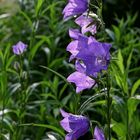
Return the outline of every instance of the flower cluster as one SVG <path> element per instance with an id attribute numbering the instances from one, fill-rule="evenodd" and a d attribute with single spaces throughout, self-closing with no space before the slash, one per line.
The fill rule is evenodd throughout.
<path id="1" fill-rule="evenodd" d="M 93 35 L 97 33 L 97 27 L 95 19 L 99 17 L 95 14 L 89 11 L 89 1 L 87 0 L 69 0 L 68 4 L 66 6 L 63 11 L 64 17 L 64 19 L 68 19 L 70 17 L 75 16 L 79 16 L 75 19 L 75 23 L 80 26 L 80 30 L 78 29 L 69 29 L 69 36 L 70 36 L 72 40 L 67 47 L 67 52 L 68 50 L 71 54 L 69 61 L 70 60 L 76 60 L 75 65 L 76 72 L 72 73 L 67 79 L 69 83 L 70 82 L 75 83 L 76 87 L 76 92 L 78 93 L 84 90 L 84 89 L 88 89 L 96 85 L 96 82 L 91 77 L 97 78 L 98 74 L 99 73 L 103 70 L 106 70 L 108 67 L 110 56 L 109 49 L 110 51 L 111 45 L 108 43 L 103 43 L 96 40 Z M 90 37 L 86 35 L 87 32 L 91 33 Z"/>
<path id="2" fill-rule="evenodd" d="M 68 4 L 66 6 L 63 11 L 64 16 L 64 20 L 67 20 L 72 17 L 76 17 L 75 22 L 78 26 L 79 24 L 79 29 L 69 29 L 69 35 L 72 40 L 68 45 L 66 49 L 71 54 L 69 60 L 70 61 L 75 60 L 75 72 L 68 76 L 67 80 L 69 81 L 67 82 L 74 83 L 76 86 L 76 93 L 79 93 L 84 90 L 92 88 L 96 83 L 95 79 L 97 79 L 98 74 L 102 72 L 102 70 L 107 70 L 110 59 L 110 53 L 109 51 L 111 47 L 111 44 L 102 42 L 100 42 L 96 40 L 95 35 L 97 32 L 97 21 L 101 21 L 96 14 L 92 13 L 89 9 L 90 0 L 69 0 Z M 68 132 L 65 139 L 68 140 L 76 140 L 80 137 L 84 135 L 88 132 L 90 125 L 89 119 L 87 117 L 80 115 L 74 115 L 70 113 L 66 113 L 65 111 L 61 110 L 61 113 L 64 118 L 60 123 L 63 128 Z M 94 130 L 94 138 L 97 140 L 105 140 L 104 136 L 103 131 L 96 126 Z"/>

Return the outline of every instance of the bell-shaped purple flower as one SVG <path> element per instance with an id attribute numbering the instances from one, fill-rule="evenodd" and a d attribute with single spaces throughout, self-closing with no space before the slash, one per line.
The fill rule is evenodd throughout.
<path id="1" fill-rule="evenodd" d="M 84 13 L 88 8 L 88 0 L 69 0 L 68 4 L 67 4 L 62 13 L 64 14 L 64 19 L 67 19 L 69 17 Z"/>
<path id="2" fill-rule="evenodd" d="M 73 41 L 69 43 L 66 49 L 68 51 L 71 53 L 70 60 L 70 61 L 73 60 L 78 53 L 81 47 L 85 47 L 89 44 L 88 43 L 91 39 L 81 34 L 78 30 L 74 29 L 70 29 L 69 32 L 69 36 L 73 39 L 75 39 Z"/>
<path id="3" fill-rule="evenodd" d="M 99 42 L 92 40 L 94 41 L 90 41 L 90 44 L 85 47 L 81 47 L 78 53 L 75 57 L 81 60 L 82 60 L 86 67 L 86 73 L 87 75 L 91 75 L 91 76 L 95 74 L 96 72 L 100 72 L 101 70 L 105 70 L 109 67 L 108 66 L 110 58 L 110 54 L 109 51 L 111 47 L 111 44 L 107 43 L 103 43 Z"/>
<path id="4" fill-rule="evenodd" d="M 93 18 L 86 13 L 84 14 L 83 14 L 76 19 L 75 22 L 77 24 L 81 27 L 81 31 L 83 35 L 84 34 L 87 32 L 92 32 L 90 33 L 95 34 L 97 32 L 96 25 L 94 22 Z"/>
<path id="5" fill-rule="evenodd" d="M 95 80 L 94 80 L 85 74 L 86 69 L 85 65 L 80 63 L 81 62 L 76 61 L 75 67 L 77 71 L 68 76 L 67 80 L 69 81 L 67 82 L 75 83 L 76 87 L 76 93 L 78 93 L 86 89 L 90 89 L 91 87 L 95 85 L 96 81 L 95 83 Z"/>
<path id="6" fill-rule="evenodd" d="M 18 55 L 22 54 L 26 49 L 27 47 L 27 45 L 20 41 L 17 43 L 17 44 L 12 46 L 13 52 L 14 54 Z"/>
<path id="7" fill-rule="evenodd" d="M 85 74 L 83 73 L 81 73 L 77 71 L 75 72 L 68 76 L 70 77 L 67 78 L 68 82 L 70 82 L 75 83 L 76 87 L 76 93 L 78 93 L 84 90 L 85 89 L 90 89 L 95 83 L 95 81 Z"/>
<path id="8" fill-rule="evenodd" d="M 105 138 L 104 134 L 102 130 L 96 126 L 94 130 L 94 138 L 97 140 L 105 140 Z"/>
<path id="9" fill-rule="evenodd" d="M 76 140 L 81 136 L 82 136 L 88 132 L 90 126 L 89 119 L 87 117 L 80 115 L 74 115 L 70 113 L 68 113 L 61 109 L 60 111 L 62 115 L 65 118 L 61 121 L 60 122 L 61 125 L 65 131 L 70 132 L 66 135 L 65 140 Z"/>

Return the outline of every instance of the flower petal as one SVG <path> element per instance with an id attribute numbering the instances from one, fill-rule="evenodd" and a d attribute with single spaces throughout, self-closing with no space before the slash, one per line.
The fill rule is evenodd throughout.
<path id="1" fill-rule="evenodd" d="M 94 136 L 96 139 L 97 140 L 105 140 L 105 137 L 103 131 L 96 126 L 94 130 Z"/>
<path id="2" fill-rule="evenodd" d="M 60 112 L 63 117 L 68 117 L 69 115 L 70 114 L 66 112 L 62 109 L 60 109 Z"/>
<path id="3" fill-rule="evenodd" d="M 69 132 L 73 131 L 72 130 L 70 126 L 68 117 L 65 117 L 64 119 L 60 121 L 60 125 L 62 126 L 65 131 Z"/>
<path id="4" fill-rule="evenodd" d="M 76 85 L 76 93 L 78 93 L 85 89 L 88 89 L 92 87 L 95 83 L 95 81 L 89 77 L 87 76 L 83 73 L 77 72 L 72 73 L 67 79 L 69 83 L 70 82 L 77 84 Z"/>
<path id="5" fill-rule="evenodd" d="M 64 14 L 64 18 L 66 21 L 69 17 L 84 13 L 87 9 L 88 7 L 88 0 L 69 0 L 69 2 L 65 7 L 62 13 Z"/>
<path id="6" fill-rule="evenodd" d="M 69 36 L 73 39 L 77 40 L 80 34 L 80 31 L 77 29 L 69 29 Z"/>

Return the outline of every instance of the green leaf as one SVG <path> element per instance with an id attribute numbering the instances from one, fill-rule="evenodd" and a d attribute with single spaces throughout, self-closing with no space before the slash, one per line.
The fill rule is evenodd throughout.
<path id="1" fill-rule="evenodd" d="M 63 136 L 66 135 L 62 132 L 64 131 L 61 131 L 61 129 L 54 126 L 43 124 L 37 124 L 33 123 L 30 123 L 26 124 L 22 124 L 18 126 L 29 126 L 42 127 L 50 129 L 56 132 L 57 132 Z"/>
<path id="2" fill-rule="evenodd" d="M 131 69 L 130 68 L 129 73 L 133 72 L 140 71 L 140 67 L 136 67 L 136 68 Z"/>
<path id="3" fill-rule="evenodd" d="M 126 134 L 127 132 L 126 127 L 123 123 L 119 123 L 113 120 L 111 121 L 113 122 L 112 127 L 113 131 L 117 134 L 119 140 L 126 140 Z"/>
<path id="4" fill-rule="evenodd" d="M 127 62 L 127 66 L 126 70 L 128 71 L 131 63 L 132 53 L 133 55 L 133 50 L 131 50 L 131 51 L 128 58 Z"/>
<path id="5" fill-rule="evenodd" d="M 123 59 L 122 54 L 120 48 L 118 51 L 118 59 L 117 63 L 119 68 L 120 68 L 122 75 L 124 72 Z"/>
<path id="6" fill-rule="evenodd" d="M 29 57 L 30 55 L 29 60 L 30 62 L 34 57 L 39 47 L 41 47 L 41 45 L 46 41 L 44 40 L 40 40 L 36 45 L 31 48 L 30 54 Z"/>
<path id="7" fill-rule="evenodd" d="M 112 63 L 111 66 L 112 71 L 111 72 L 113 76 L 114 74 L 115 78 L 115 79 L 117 83 L 120 88 L 123 88 L 122 81 L 124 80 L 121 78 L 124 78 L 120 75 L 122 75 L 120 70 L 118 69 L 118 65 L 117 67 L 115 63 Z"/>
<path id="8" fill-rule="evenodd" d="M 106 31 L 110 38 L 111 38 L 114 42 L 115 38 L 114 32 L 108 29 L 104 30 Z"/>
<path id="9" fill-rule="evenodd" d="M 133 96 L 140 85 L 140 79 L 138 79 L 134 84 L 131 91 L 131 96 Z"/>
<path id="10" fill-rule="evenodd" d="M 128 111 L 129 119 L 130 123 L 133 119 L 133 117 L 135 110 L 136 112 L 137 106 L 139 104 L 140 100 L 135 97 L 132 97 L 128 99 L 127 104 Z"/>
<path id="11" fill-rule="evenodd" d="M 105 96 L 106 93 L 100 93 L 96 94 L 92 96 L 83 103 L 80 108 L 79 107 L 78 113 L 82 114 L 85 110 L 88 105 L 93 101 L 100 97 Z"/>
<path id="12" fill-rule="evenodd" d="M 57 68 L 61 66 L 64 59 L 65 58 L 56 58 L 58 59 L 54 59 L 49 65 L 50 68 Z"/>
<path id="13" fill-rule="evenodd" d="M 15 55 L 11 56 L 8 60 L 6 64 L 6 70 L 7 70 L 15 58 Z"/>
<path id="14" fill-rule="evenodd" d="M 61 89 L 58 96 L 59 96 L 59 100 L 60 99 L 66 89 L 68 85 L 68 83 L 64 84 L 64 85 Z"/>
<path id="15" fill-rule="evenodd" d="M 30 18 L 25 12 L 21 11 L 20 10 L 20 14 L 27 20 L 29 25 L 32 30 L 33 30 L 33 24 Z"/>
<path id="16" fill-rule="evenodd" d="M 116 39 L 117 43 L 118 41 L 119 43 L 121 34 L 119 28 L 113 25 L 112 27 L 113 27 Z"/>
<path id="17" fill-rule="evenodd" d="M 38 0 L 37 3 L 36 7 L 35 8 L 35 13 L 37 17 L 39 13 L 39 12 L 44 1 L 45 0 Z"/>
<path id="18" fill-rule="evenodd" d="M 65 77 L 57 72 L 53 70 L 48 67 L 44 66 L 41 66 L 41 67 L 46 69 L 50 71 L 55 74 L 62 79 L 67 83 L 68 83 Z"/>
<path id="19" fill-rule="evenodd" d="M 9 54 L 11 46 L 11 44 L 8 44 L 6 47 L 5 51 L 4 52 L 4 60 L 5 62 L 7 58 L 8 59 Z"/>
<path id="20" fill-rule="evenodd" d="M 54 77 L 53 81 L 52 86 L 55 91 L 55 92 L 57 95 L 58 91 L 59 80 L 57 76 L 54 76 Z"/>

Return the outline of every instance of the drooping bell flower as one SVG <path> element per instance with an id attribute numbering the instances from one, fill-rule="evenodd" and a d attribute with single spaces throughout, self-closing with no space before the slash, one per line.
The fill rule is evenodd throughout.
<path id="1" fill-rule="evenodd" d="M 27 45 L 20 41 L 17 43 L 17 44 L 12 46 L 13 52 L 14 54 L 19 55 L 20 55 L 26 50 L 27 46 Z"/>
<path id="2" fill-rule="evenodd" d="M 78 59 L 79 59 L 85 64 L 86 68 L 86 74 L 92 76 L 96 73 L 101 71 L 102 70 L 107 70 L 110 59 L 110 55 L 109 51 L 111 47 L 111 44 L 107 43 L 103 43 L 96 41 L 90 41 L 90 44 L 85 47 L 81 47 L 79 51 L 75 57 Z"/>
<path id="3" fill-rule="evenodd" d="M 77 60 L 75 66 L 75 67 L 77 71 L 73 73 L 68 76 L 67 81 L 75 84 L 76 86 L 76 93 L 78 93 L 86 89 L 89 89 L 94 86 L 96 82 L 94 81 L 96 80 L 94 80 L 85 74 L 86 68 L 84 64 L 80 64 Z"/>
<path id="4" fill-rule="evenodd" d="M 100 128 L 96 126 L 94 130 L 94 136 L 95 140 L 105 140 L 105 137 L 103 132 Z"/>
<path id="5" fill-rule="evenodd" d="M 74 115 L 70 113 L 68 113 L 61 109 L 60 111 L 62 116 L 64 117 L 64 119 L 60 121 L 60 125 L 62 126 L 64 130 L 68 132 L 69 133 L 65 136 L 65 140 L 76 140 L 81 136 L 82 136 L 88 132 L 90 126 L 89 119 L 87 117 L 80 115 Z"/>
<path id="6" fill-rule="evenodd" d="M 83 73 L 81 73 L 77 71 L 75 72 L 68 76 L 70 77 L 67 78 L 68 82 L 70 82 L 75 83 L 76 87 L 76 93 L 78 93 L 84 90 L 85 89 L 90 89 L 95 83 L 95 81 L 85 74 Z"/>
<path id="7" fill-rule="evenodd" d="M 89 37 L 82 35 L 78 30 L 74 29 L 70 29 L 69 32 L 69 36 L 74 40 L 70 42 L 67 47 L 66 50 L 70 52 L 71 54 L 69 61 L 70 59 L 70 61 L 73 60 L 78 53 L 81 47 L 87 47 L 88 43 L 88 42 L 92 42 L 94 40 Z"/>
<path id="8" fill-rule="evenodd" d="M 76 59 L 76 55 L 80 52 L 78 51 L 83 49 L 81 48 L 87 48 L 90 43 L 97 42 L 94 37 L 90 36 L 90 37 L 85 36 L 79 33 L 79 32 L 75 30 L 71 30 L 70 29 L 69 34 L 72 39 L 76 39 L 72 41 L 68 44 L 68 45 L 66 49 L 68 51 L 71 53 L 70 60 L 69 58 L 70 61 L 74 59 L 75 57 Z"/>
<path id="9" fill-rule="evenodd" d="M 75 22 L 77 24 L 81 27 L 81 31 L 83 35 L 84 34 L 87 32 L 91 32 L 93 35 L 97 32 L 96 25 L 94 22 L 93 18 L 86 13 L 84 14 L 83 14 L 76 19 Z"/>
<path id="10" fill-rule="evenodd" d="M 66 5 L 62 13 L 64 14 L 64 18 L 65 20 L 72 16 L 73 16 L 84 13 L 88 8 L 88 0 L 69 0 L 68 4 Z"/>

